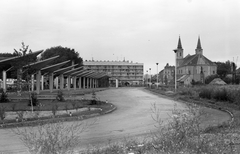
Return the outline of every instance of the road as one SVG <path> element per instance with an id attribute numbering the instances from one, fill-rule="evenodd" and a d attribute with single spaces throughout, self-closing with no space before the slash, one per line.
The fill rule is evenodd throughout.
<path id="1" fill-rule="evenodd" d="M 153 113 L 151 109 L 155 103 L 160 112 L 160 116 L 163 121 L 167 121 L 166 119 L 170 118 L 173 107 L 177 104 L 177 108 L 184 108 L 185 104 L 168 99 L 154 94 L 148 91 L 143 88 L 124 88 L 112 89 L 114 88 L 103 91 L 97 92 L 97 97 L 103 100 L 107 100 L 116 106 L 117 110 L 109 114 L 90 119 L 85 120 L 85 122 L 90 122 L 97 120 L 93 125 L 89 126 L 88 131 L 82 133 L 82 140 L 80 144 L 79 149 L 89 147 L 89 145 L 94 145 L 101 146 L 106 144 L 109 142 L 115 142 L 125 139 L 123 138 L 137 137 L 148 134 L 156 130 L 156 123 L 152 118 Z M 26 153 L 26 149 L 15 134 L 8 130 L 0 129 L 0 152 L 2 151 L 8 153 Z M 206 125 L 213 124 L 229 120 L 230 116 L 224 112 L 212 109 L 205 109 L 205 112 L 209 114 L 202 124 Z M 66 124 L 71 124 L 71 122 L 66 122 Z M 89 94 L 85 97 L 91 97 Z"/>

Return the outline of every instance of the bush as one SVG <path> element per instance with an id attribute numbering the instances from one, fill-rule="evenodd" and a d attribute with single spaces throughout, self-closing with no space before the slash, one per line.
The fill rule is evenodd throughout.
<path id="1" fill-rule="evenodd" d="M 215 89 L 212 94 L 212 98 L 213 98 L 218 101 L 228 101 L 229 100 L 228 97 L 226 88 L 217 88 L 219 89 Z"/>
<path id="2" fill-rule="evenodd" d="M 211 88 L 201 88 L 199 93 L 199 97 L 202 98 L 211 99 L 212 95 L 212 93 L 213 89 Z"/>
<path id="3" fill-rule="evenodd" d="M 5 118 L 6 111 L 6 107 L 2 106 L 0 106 L 0 116 L 1 120 L 4 120 Z"/>
<path id="4" fill-rule="evenodd" d="M 58 109 L 58 105 L 57 104 L 53 104 L 55 105 L 52 105 L 52 111 L 54 118 L 56 114 Z"/>
<path id="5" fill-rule="evenodd" d="M 8 102 L 9 100 L 8 101 L 8 96 L 6 92 L 2 91 L 4 92 L 1 93 L 0 102 Z"/>
<path id="6" fill-rule="evenodd" d="M 38 106 L 39 104 L 38 105 L 37 93 L 36 92 L 32 92 L 30 93 L 30 97 L 29 101 L 28 106 Z"/>
<path id="7" fill-rule="evenodd" d="M 56 100 L 61 101 L 61 102 L 65 100 L 63 96 L 63 92 L 60 90 L 59 89 L 56 97 Z"/>
<path id="8" fill-rule="evenodd" d="M 87 123 L 77 122 L 71 124 L 67 124 L 67 125 L 62 122 L 58 122 L 56 123 L 52 123 L 43 125 L 39 125 L 36 127 L 31 127 L 17 128 L 12 130 L 15 134 L 19 135 L 19 136 L 21 140 L 25 145 L 28 149 L 30 153 L 45 154 L 67 154 L 74 153 L 74 148 L 79 144 L 80 140 L 80 134 L 85 131 L 88 127 L 89 126 Z"/>

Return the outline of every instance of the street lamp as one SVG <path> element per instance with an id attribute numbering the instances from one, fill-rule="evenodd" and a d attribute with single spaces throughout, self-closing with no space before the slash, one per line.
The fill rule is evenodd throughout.
<path id="1" fill-rule="evenodd" d="M 158 63 L 156 63 L 157 67 L 157 90 L 158 88 Z"/>
<path id="2" fill-rule="evenodd" d="M 146 70 L 146 83 L 148 86 L 148 70 Z"/>
<path id="3" fill-rule="evenodd" d="M 173 51 L 175 52 L 175 93 L 177 90 L 177 53 L 178 49 L 174 49 Z"/>
<path id="4" fill-rule="evenodd" d="M 151 83 L 151 68 L 149 68 L 150 78 L 150 85 Z"/>

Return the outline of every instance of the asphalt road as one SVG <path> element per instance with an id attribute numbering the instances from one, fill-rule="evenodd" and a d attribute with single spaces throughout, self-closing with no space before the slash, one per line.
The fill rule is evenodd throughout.
<path id="1" fill-rule="evenodd" d="M 160 112 L 160 116 L 163 121 L 167 121 L 168 118 L 170 118 L 174 105 L 177 105 L 177 108 L 184 108 L 185 104 L 168 99 L 162 97 L 154 94 L 142 88 L 120 88 L 116 89 L 112 88 L 104 91 L 97 92 L 97 97 L 103 100 L 107 100 L 116 106 L 117 110 L 109 114 L 89 119 L 83 121 L 85 122 L 92 123 L 93 121 L 97 121 L 92 125 L 86 131 L 82 133 L 82 140 L 79 145 L 79 149 L 83 149 L 88 147 L 91 145 L 97 146 L 101 146 L 106 144 L 110 142 L 117 142 L 122 140 L 126 138 L 137 137 L 148 134 L 156 130 L 156 122 L 152 118 L 153 113 L 151 109 L 153 108 L 153 104 L 157 104 L 156 105 Z M 16 135 L 9 130 L 0 129 L 0 152 L 13 153 L 26 153 L 26 149 L 20 141 Z M 230 116 L 224 112 L 212 109 L 204 109 L 208 116 L 204 120 L 203 125 L 215 124 L 221 122 L 229 120 Z M 70 122 L 66 122 L 66 125 L 72 123 Z M 91 97 L 89 94 L 85 97 Z"/>

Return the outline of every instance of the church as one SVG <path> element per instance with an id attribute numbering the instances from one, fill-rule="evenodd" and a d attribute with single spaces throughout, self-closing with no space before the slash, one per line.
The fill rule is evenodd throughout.
<path id="1" fill-rule="evenodd" d="M 195 54 L 192 55 L 188 54 L 185 58 L 184 55 L 184 51 L 182 47 L 181 40 L 181 38 L 179 37 L 177 49 L 176 53 L 177 73 L 177 82 L 181 84 L 188 85 L 189 85 L 194 82 L 200 82 L 204 83 L 206 77 L 210 75 L 213 75 L 217 73 L 217 65 L 213 62 L 207 58 L 203 55 L 203 50 L 201 44 L 200 37 L 198 37 L 197 46 L 195 50 Z"/>

